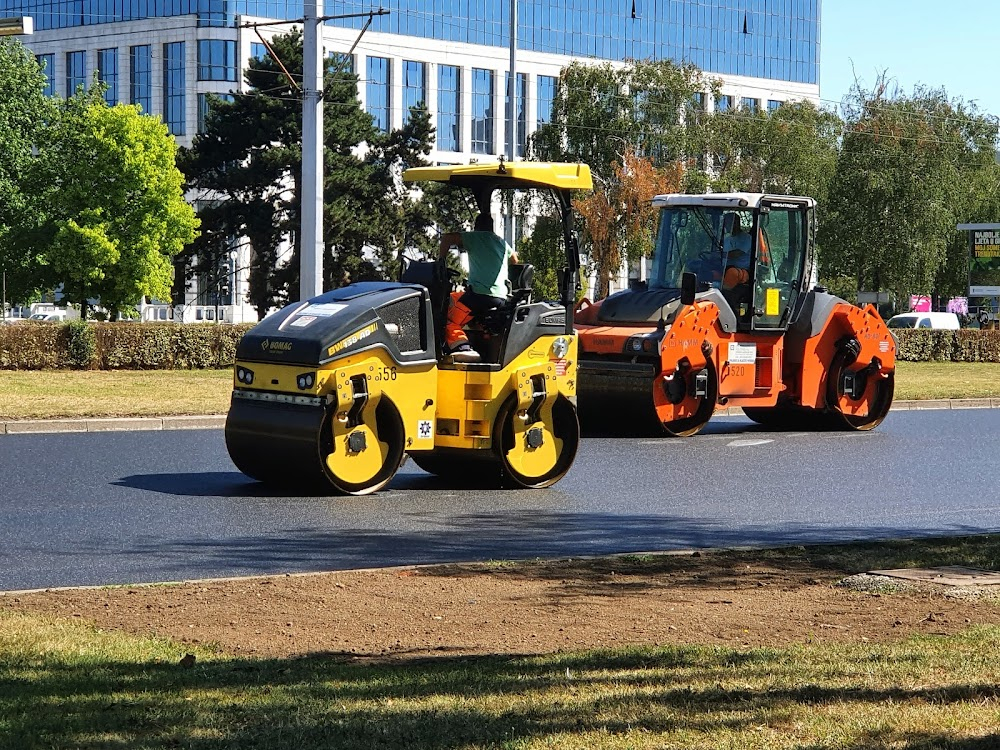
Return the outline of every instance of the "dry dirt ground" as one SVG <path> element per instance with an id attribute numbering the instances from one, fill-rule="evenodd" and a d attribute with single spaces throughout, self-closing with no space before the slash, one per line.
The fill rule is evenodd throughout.
<path id="1" fill-rule="evenodd" d="M 101 628 L 162 636 L 193 644 L 214 644 L 229 654 L 276 658 L 324 652 L 358 658 L 395 659 L 443 654 L 532 654 L 634 644 L 713 644 L 747 647 L 830 641 L 892 642 L 913 634 L 949 634 L 976 624 L 1000 624 L 1000 608 L 995 600 L 955 597 L 942 588 L 892 593 L 863 592 L 836 585 L 846 574 L 793 558 L 775 561 L 754 553 L 697 553 L 636 558 L 472 565 L 301 575 L 165 585 L 53 591 L 0 595 L 0 608 L 89 620 Z"/>

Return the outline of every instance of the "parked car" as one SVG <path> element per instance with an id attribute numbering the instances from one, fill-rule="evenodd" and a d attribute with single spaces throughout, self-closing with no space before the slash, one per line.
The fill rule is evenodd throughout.
<path id="1" fill-rule="evenodd" d="M 59 311 L 57 312 L 41 312 L 31 315 L 28 319 L 32 321 L 61 322 L 65 321 L 67 318 L 65 311 Z"/>
<path id="2" fill-rule="evenodd" d="M 887 322 L 888 328 L 928 328 L 933 329 L 956 330 L 960 328 L 960 323 L 958 317 L 955 313 L 939 312 L 912 312 L 893 316 Z"/>

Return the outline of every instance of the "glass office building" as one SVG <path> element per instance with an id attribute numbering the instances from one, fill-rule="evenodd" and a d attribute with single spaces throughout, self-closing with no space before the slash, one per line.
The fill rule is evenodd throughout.
<path id="1" fill-rule="evenodd" d="M 348 66 L 359 74 L 359 99 L 382 131 L 403 126 L 413 106 L 426 108 L 438 132 L 434 160 L 456 162 L 506 152 L 514 130 L 519 153 L 531 132 L 548 120 L 560 69 L 570 60 L 619 61 L 630 59 L 666 59 L 693 64 L 723 82 L 718 108 L 764 109 L 790 99 L 819 98 L 818 79 L 820 0 L 518 0 L 518 67 L 515 126 L 508 124 L 510 0 L 381 0 L 388 14 L 375 17 L 359 39 L 368 17 L 331 19 L 324 28 L 324 44 L 330 56 L 341 56 L 358 42 Z M 95 72 L 108 87 L 106 100 L 141 104 L 144 111 L 160 115 L 181 143 L 188 144 L 203 122 L 209 94 L 221 97 L 240 92 L 248 60 L 263 55 L 262 40 L 244 22 L 301 18 L 302 0 L 0 0 L 0 16 L 31 15 L 37 32 L 22 40 L 45 62 L 50 92 L 60 97 L 89 84 Z M 364 14 L 374 7 L 364 0 L 326 1 L 323 12 L 332 15 Z M 288 31 L 290 25 L 265 27 L 264 37 Z"/>
<path id="2" fill-rule="evenodd" d="M 521 50 L 569 56 L 613 60 L 653 58 L 689 62 L 708 72 L 816 84 L 818 80 L 819 0 L 540 0 L 518 0 L 518 46 Z M 302 2 L 271 0 L 0 0 L 0 16 L 32 15 L 38 30 L 58 29 L 120 21 L 194 15 L 202 26 L 234 26 L 240 16 L 282 19 L 302 17 Z M 510 6 L 506 0 L 384 0 L 381 4 L 390 14 L 373 18 L 370 31 L 439 41 L 509 48 Z M 325 12 L 329 14 L 365 13 L 374 7 L 366 2 L 327 2 Z M 331 24 L 360 29 L 366 18 L 334 20 Z"/>

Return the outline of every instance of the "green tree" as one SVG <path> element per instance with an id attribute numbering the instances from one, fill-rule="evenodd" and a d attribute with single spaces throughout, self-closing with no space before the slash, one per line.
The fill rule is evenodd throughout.
<path id="1" fill-rule="evenodd" d="M 82 305 L 82 317 L 87 318 L 87 299 L 96 298 L 114 314 L 138 305 L 143 297 L 168 298 L 173 280 L 172 257 L 195 238 L 198 223 L 192 208 L 184 200 L 181 175 L 175 166 L 176 144 L 159 119 L 143 115 L 136 106 L 106 106 L 99 87 L 67 99 L 38 136 L 38 156 L 27 168 L 35 214 L 43 219 L 24 237 L 38 259 L 46 286 L 61 286 L 68 301 Z"/>
<path id="2" fill-rule="evenodd" d="M 657 167 L 680 161 L 688 162 L 700 154 L 703 142 L 703 98 L 718 88 L 718 81 L 706 78 L 694 65 L 679 66 L 668 60 L 655 61 L 633 61 L 621 67 L 573 62 L 560 72 L 549 121 L 538 129 L 531 139 L 530 148 L 534 156 L 547 161 L 579 161 L 588 164 L 599 181 L 613 180 L 614 164 L 620 163 L 627 148 L 652 160 Z"/>
<path id="3" fill-rule="evenodd" d="M 598 275 L 598 297 L 607 295 L 610 277 L 626 257 L 635 260 L 651 243 L 650 213 L 640 205 L 654 195 L 648 190 L 660 183 L 677 191 L 690 182 L 705 183 L 697 162 L 706 142 L 703 99 L 718 89 L 718 82 L 707 78 L 694 66 L 681 66 L 665 61 L 633 61 L 622 67 L 574 62 L 561 70 L 549 122 L 539 128 L 530 142 L 531 154 L 545 161 L 582 161 L 590 166 L 595 181 L 595 195 L 581 198 L 577 208 L 585 213 L 584 246 Z M 541 265 L 558 267 L 560 259 L 555 248 L 542 234 L 531 247 L 536 254 L 548 246 L 555 255 Z M 538 231 L 548 231 L 543 223 Z"/>
<path id="4" fill-rule="evenodd" d="M 785 103 L 773 110 L 752 112 L 745 109 L 739 109 L 717 112 L 706 118 L 707 148 L 717 172 L 710 184 L 714 191 L 744 191 L 809 196 L 815 198 L 821 208 L 825 207 L 829 183 L 836 166 L 843 123 L 837 113 L 816 107 L 811 101 Z"/>
<path id="5" fill-rule="evenodd" d="M 17 40 L 0 39 L 0 265 L 6 277 L 9 298 L 21 301 L 29 299 L 40 287 L 38 276 L 38 259 L 29 254 L 18 238 L 34 223 L 35 217 L 28 207 L 29 199 L 25 177 L 32 160 L 32 150 L 36 143 L 41 126 L 52 119 L 53 103 L 43 93 L 46 82 L 45 75 L 31 53 Z"/>
<path id="6" fill-rule="evenodd" d="M 950 99 L 944 90 L 916 87 L 912 95 L 893 90 L 882 79 L 871 92 L 856 86 L 845 102 L 845 128 L 841 151 L 831 185 L 827 217 L 820 229 L 825 275 L 854 277 L 860 290 L 893 292 L 897 301 L 908 299 L 911 293 L 943 295 L 960 291 L 964 253 L 958 253 L 956 223 L 968 220 L 969 210 L 983 203 L 976 191 L 996 180 L 995 152 L 998 130 L 996 119 L 980 114 L 974 105 Z"/>
<path id="7" fill-rule="evenodd" d="M 249 299 L 261 318 L 269 308 L 297 298 L 299 287 L 299 249 L 302 110 L 301 94 L 270 54 L 251 63 L 246 75 L 248 93 L 236 95 L 233 102 L 216 101 L 208 116 L 204 133 L 196 137 L 191 150 L 182 150 L 179 163 L 194 188 L 206 199 L 200 214 L 205 224 L 203 238 L 186 252 L 189 274 L 219 268 L 237 238 L 242 238 L 251 248 Z M 401 183 L 403 168 L 425 164 L 433 133 L 426 110 L 414 107 L 404 128 L 386 134 L 376 129 L 357 99 L 357 75 L 343 71 L 337 58 L 329 58 L 324 76 L 324 289 L 329 289 L 353 281 L 378 278 L 398 272 L 398 257 L 404 247 L 427 244 L 428 208 Z M 302 34 L 296 30 L 272 40 L 272 49 L 295 80 L 302 79 Z M 279 252 L 286 239 L 294 238 L 289 262 L 279 264 Z M 374 254 L 374 261 L 365 258 L 366 251 Z"/>

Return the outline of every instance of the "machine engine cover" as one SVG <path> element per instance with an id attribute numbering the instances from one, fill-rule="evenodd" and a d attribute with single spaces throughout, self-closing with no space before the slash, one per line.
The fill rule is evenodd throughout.
<path id="1" fill-rule="evenodd" d="M 429 297 L 425 287 L 389 282 L 364 282 L 350 285 L 304 301 L 294 303 L 268 317 L 244 335 L 237 349 L 237 360 L 319 366 L 350 353 L 377 345 L 385 346 L 395 361 L 402 363 L 433 359 L 435 345 Z"/>

